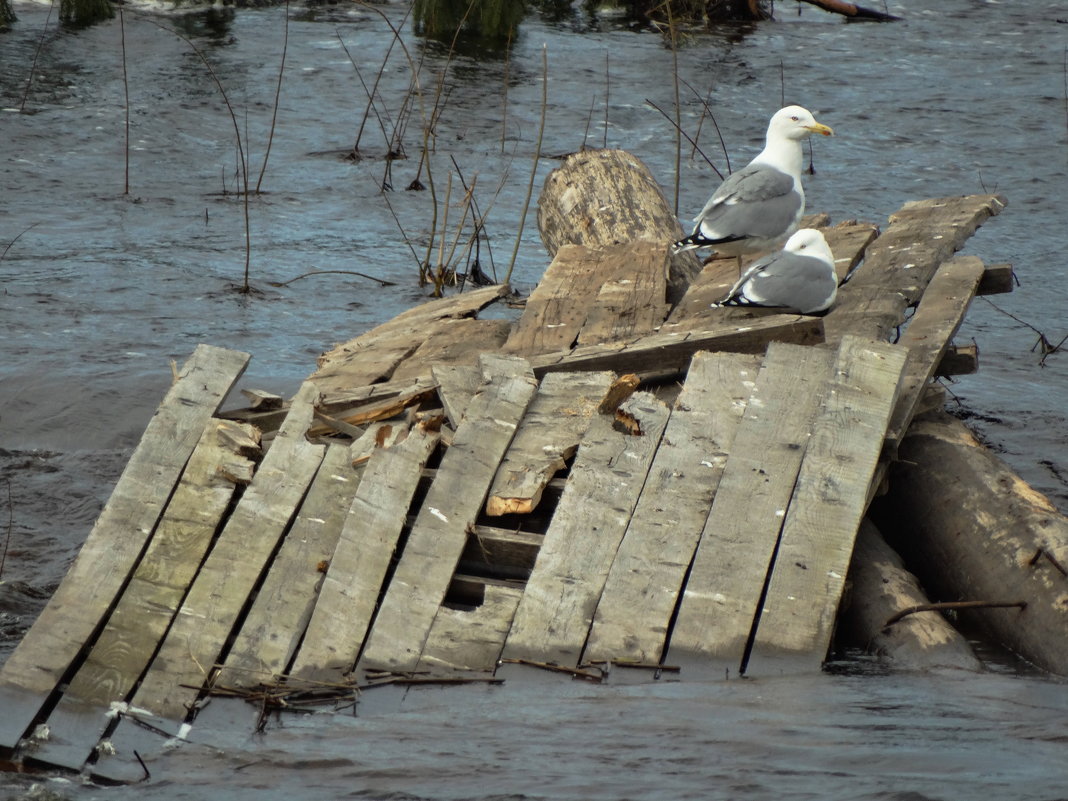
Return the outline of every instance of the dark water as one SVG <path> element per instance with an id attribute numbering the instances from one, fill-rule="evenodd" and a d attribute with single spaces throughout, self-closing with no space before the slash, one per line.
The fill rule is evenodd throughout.
<path id="1" fill-rule="evenodd" d="M 255 181 L 266 147 L 284 34 L 283 8 L 143 16 L 128 8 L 124 21 L 130 97 L 130 195 L 124 195 L 124 100 L 119 20 L 77 32 L 57 30 L 44 5 L 16 4 L 20 22 L 0 39 L 0 107 L 18 109 L 40 46 L 23 113 L 0 111 L 0 249 L 13 242 L 0 264 L 0 538 L 7 552 L 0 581 L 0 660 L 30 624 L 72 560 L 170 379 L 170 360 L 183 361 L 199 341 L 249 351 L 255 359 L 241 384 L 291 394 L 322 351 L 424 299 L 413 257 L 380 193 L 386 144 L 373 115 L 360 142 L 365 160 L 348 162 L 367 98 L 341 40 L 370 84 L 391 40 L 379 15 L 353 5 L 293 6 L 277 126 L 260 196 L 250 202 L 252 297 L 232 292 L 244 269 L 244 235 L 233 122 L 199 56 L 162 24 L 189 38 L 210 59 L 234 108 Z M 293 717 L 257 740 L 190 745 L 152 766 L 154 779 L 139 788 L 106 792 L 140 798 L 596 798 L 1045 799 L 1068 798 L 1064 761 L 1068 697 L 1061 682 L 994 666 L 982 676 L 828 675 L 728 683 L 422 694 L 406 713 L 372 718 Z M 1052 353 L 1041 367 L 1030 323 L 1055 344 L 1068 333 L 1065 244 L 1068 161 L 1065 62 L 1068 10 L 1052 0 L 926 2 L 890 3 L 906 22 L 890 25 L 850 24 L 816 9 L 779 3 L 776 22 L 684 37 L 679 73 L 711 100 L 735 167 L 753 155 L 781 95 L 812 108 L 839 136 L 814 143 L 815 174 L 805 179 L 810 210 L 881 223 L 908 199 L 999 191 L 1010 206 L 969 241 L 965 252 L 1015 265 L 1022 285 L 1011 295 L 976 300 L 960 339 L 979 343 L 982 371 L 951 386 L 974 425 L 1027 480 L 1068 510 L 1068 353 Z M 451 63 L 432 164 L 440 203 L 454 157 L 486 216 L 493 263 L 483 244 L 482 268 L 503 278 L 519 224 L 540 117 L 543 43 L 548 62 L 548 106 L 543 153 L 562 154 L 588 144 L 624 147 L 643 159 L 673 196 L 673 131 L 646 100 L 668 110 L 673 100 L 671 52 L 656 33 L 632 30 L 612 12 L 591 16 L 578 10 L 562 19 L 530 14 L 510 52 L 466 52 Z M 390 204 L 420 256 L 431 233 L 430 193 L 402 191 L 416 176 L 422 128 L 414 117 L 404 141 L 410 159 L 393 162 Z M 687 152 L 682 164 L 680 217 L 691 218 L 717 181 L 710 168 Z M 399 117 L 412 73 L 396 47 L 379 86 L 384 125 Z M 529 290 L 547 263 L 530 212 L 512 282 Z M 405 42 L 430 94 L 446 52 L 405 33 Z M 312 270 L 351 270 L 394 283 L 386 288 L 355 274 L 325 274 L 271 287 Z M 700 104 L 683 89 L 688 132 L 696 130 Z M 723 159 L 707 124 L 700 143 L 722 169 Z M 51 788 L 78 798 L 104 791 L 58 784 Z M 454 184 L 448 231 L 454 232 L 462 190 Z M 0 775 L 14 793 L 26 791 L 32 780 Z M 380 6 L 399 25 L 404 6 Z M 555 161 L 539 165 L 536 190 Z"/>

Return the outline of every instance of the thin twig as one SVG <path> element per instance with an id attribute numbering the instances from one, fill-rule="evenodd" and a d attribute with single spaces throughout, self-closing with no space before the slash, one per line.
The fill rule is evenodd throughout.
<path id="1" fill-rule="evenodd" d="M 55 0 L 51 0 L 48 13 L 39 38 L 32 62 L 30 71 L 19 108 L 20 113 L 24 111 L 28 96 L 36 69 L 40 53 L 43 47 L 44 40 L 55 4 Z"/>
<path id="2" fill-rule="evenodd" d="M 0 554 L 0 579 L 2 579 L 4 569 L 13 531 L 13 506 L 10 479 L 5 477 L 5 482 L 7 490 L 8 520 L 4 546 L 2 554 Z"/>
<path id="3" fill-rule="evenodd" d="M 125 112 L 124 130 L 125 134 L 124 149 L 125 170 L 123 195 L 129 195 L 130 153 L 130 109 L 127 62 L 123 8 L 120 4 L 119 9 L 121 50 L 122 56 L 122 71 L 124 92 Z"/>
<path id="4" fill-rule="evenodd" d="M 645 102 L 655 109 L 662 115 L 674 126 L 675 125 L 680 134 L 697 147 L 694 141 L 687 133 L 677 126 L 674 120 L 662 109 L 646 97 Z M 722 174 L 712 161 L 698 148 L 698 151 L 721 179 L 723 178 Z"/>
<path id="5" fill-rule="evenodd" d="M 289 12 L 289 0 L 285 2 L 285 21 L 282 56 L 280 62 L 270 128 L 263 161 L 254 191 L 259 194 L 270 154 L 274 136 L 278 111 L 280 103 L 280 97 L 288 46 Z"/>
<path id="6" fill-rule="evenodd" d="M 547 90 L 548 79 L 547 56 L 547 45 L 543 43 L 542 51 L 543 78 L 541 107 L 539 129 L 534 152 L 533 162 L 525 199 L 520 218 L 515 241 L 504 283 L 509 285 L 519 249 L 526 217 L 533 191 L 535 179 L 540 157 L 545 124 L 548 95 Z"/>
<path id="7" fill-rule="evenodd" d="M 930 611 L 988 608 L 1015 608 L 1026 609 L 1027 601 L 1005 602 L 963 601 L 948 602 L 921 604 L 906 608 L 891 616 L 883 625 L 884 629 L 898 622 L 906 616 L 916 613 Z"/>
<path id="8" fill-rule="evenodd" d="M 285 287 L 297 281 L 311 276 L 327 274 L 342 274 L 355 275 L 375 282 L 382 286 L 395 286 L 394 282 L 387 281 L 367 274 L 356 271 L 342 270 L 314 270 L 302 274 L 282 282 L 267 282 L 270 286 L 277 287 Z"/>
<path id="9" fill-rule="evenodd" d="M 0 254 L 0 262 L 2 262 L 11 248 L 19 238 L 36 226 L 42 224 L 39 222 L 35 222 L 28 226 L 7 243 L 4 249 Z"/>
<path id="10" fill-rule="evenodd" d="M 1035 344 L 1031 349 L 1032 352 L 1039 348 L 1042 355 L 1038 365 L 1045 366 L 1045 362 L 1047 357 L 1052 354 L 1057 353 L 1068 339 L 1068 335 L 1066 335 L 1054 346 L 1043 332 L 1033 325 L 1017 316 L 999 307 L 985 296 L 981 296 L 992 308 L 1030 329 L 1037 334 L 1038 338 Z"/>

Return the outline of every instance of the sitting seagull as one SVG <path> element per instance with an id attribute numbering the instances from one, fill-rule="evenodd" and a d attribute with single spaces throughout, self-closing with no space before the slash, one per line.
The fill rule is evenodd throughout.
<path id="1" fill-rule="evenodd" d="M 719 254 L 736 257 L 741 271 L 741 254 L 766 250 L 779 246 L 797 227 L 804 212 L 805 201 L 800 177 L 803 157 L 801 142 L 815 133 L 829 136 L 834 134 L 831 128 L 816 121 L 808 110 L 796 105 L 783 108 L 772 116 L 767 132 L 765 149 L 744 168 L 730 175 L 715 192 L 697 217 L 692 234 L 674 243 L 672 251 L 676 253 L 705 246 L 713 247 Z"/>
<path id="2" fill-rule="evenodd" d="M 754 262 L 734 285 L 725 300 L 712 305 L 712 308 L 725 305 L 780 307 L 804 314 L 812 314 L 826 311 L 834 302 L 837 292 L 838 283 L 833 254 L 823 234 L 815 229 L 808 228 L 799 230 L 790 237 L 781 251 L 764 257 Z"/>

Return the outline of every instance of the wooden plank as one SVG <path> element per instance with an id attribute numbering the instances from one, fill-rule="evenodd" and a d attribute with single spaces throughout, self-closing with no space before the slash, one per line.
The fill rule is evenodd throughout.
<path id="1" fill-rule="evenodd" d="M 891 224 L 884 233 L 867 248 L 864 261 L 846 284 L 841 287 L 835 305 L 824 318 L 828 343 L 836 344 L 843 336 L 851 334 L 877 340 L 886 340 L 898 325 L 904 321 L 905 309 L 917 303 L 940 264 L 959 250 L 979 226 L 1005 206 L 1005 199 L 997 194 L 913 201 L 890 217 Z"/>
<path id="2" fill-rule="evenodd" d="M 353 467 L 349 446 L 334 444 L 328 446 L 321 465 L 252 605 L 218 675 L 217 683 L 230 687 L 249 687 L 275 681 L 285 672 L 309 621 L 321 585 L 358 487 L 362 470 Z M 374 437 L 361 437 L 362 451 L 370 452 L 374 444 Z"/>
<path id="3" fill-rule="evenodd" d="M 207 423 L 247 365 L 250 355 L 200 344 L 189 359 L 155 413 L 74 563 L 43 611 L 0 670 L 0 706 L 7 711 L 0 718 L 0 749 L 13 749 L 32 724 L 45 701 L 93 637 L 135 565 Z"/>
<path id="4" fill-rule="evenodd" d="M 452 608 L 446 605 L 439 608 L 429 633 L 416 670 L 436 672 L 447 670 L 493 672 L 523 593 L 522 588 L 484 584 L 482 602 L 472 609 Z"/>
<path id="5" fill-rule="evenodd" d="M 835 268 L 840 284 L 857 267 L 864 258 L 867 248 L 879 235 L 878 227 L 873 224 L 854 221 L 844 221 L 834 226 L 821 229 L 835 258 Z"/>
<path id="6" fill-rule="evenodd" d="M 808 432 L 834 361 L 834 353 L 826 349 L 773 344 L 768 350 L 728 456 L 713 506 L 703 529 L 670 638 L 668 659 L 714 675 L 738 674 L 766 576 L 808 439 Z"/>
<path id="7" fill-rule="evenodd" d="M 359 665 L 365 668 L 407 671 L 416 668 L 429 630 L 466 542 L 468 528 L 474 525 L 496 470 L 538 386 L 525 360 L 486 354 L 481 362 L 485 378 L 482 389 L 472 400 L 423 503 L 382 603 Z"/>
<path id="8" fill-rule="evenodd" d="M 571 352 L 547 354 L 533 357 L 530 362 L 536 375 L 540 377 L 550 372 L 565 371 L 610 370 L 616 372 L 632 372 L 640 375 L 665 376 L 679 373 L 687 368 L 694 353 L 700 350 L 763 353 L 771 341 L 805 344 L 817 344 L 823 341 L 823 324 L 820 318 L 795 315 L 776 315 L 737 323 L 711 324 L 705 329 L 652 334 L 626 341 L 577 348 Z"/>
<path id="9" fill-rule="evenodd" d="M 460 568 L 466 572 L 474 571 L 479 575 L 487 576 L 495 574 L 500 578 L 520 579 L 525 580 L 529 577 L 544 538 L 544 534 L 476 525 L 470 532 L 467 545 L 461 557 Z"/>
<path id="10" fill-rule="evenodd" d="M 1012 264 L 1006 263 L 987 265 L 978 289 L 977 294 L 984 295 L 1008 293 L 1013 291 L 1017 283 Z"/>
<path id="11" fill-rule="evenodd" d="M 573 455 L 592 418 L 615 377 L 610 371 L 577 373 L 551 373 L 545 376 L 495 475 L 486 505 L 486 513 L 491 516 L 515 513 L 528 514 L 537 506 L 548 483 Z"/>
<path id="12" fill-rule="evenodd" d="M 655 664 L 661 658 L 669 626 L 689 566 L 760 365 L 760 358 L 752 355 L 697 353 L 694 358 L 683 389 L 676 401 L 650 473 L 608 575 L 597 608 L 584 657 L 585 662 L 613 659 Z"/>
<path id="13" fill-rule="evenodd" d="M 259 451 L 257 431 L 247 424 L 210 420 L 193 453 L 145 553 L 95 644 L 47 719 L 51 735 L 35 747 L 32 758 L 39 763 L 76 770 L 81 767 L 110 723 L 109 705 L 126 701 L 166 632 L 212 540 L 235 492 L 235 479 L 247 483 L 255 468 L 249 456 Z"/>
<path id="14" fill-rule="evenodd" d="M 896 401 L 907 354 L 901 347 L 846 336 L 842 342 L 830 384 L 825 393 L 800 470 L 757 626 L 751 655 L 745 670 L 747 675 L 769 674 L 788 665 L 792 672 L 799 668 L 818 669 L 827 654 L 859 524 L 867 508 L 867 491 L 883 446 L 883 438 Z"/>
<path id="15" fill-rule="evenodd" d="M 476 365 L 468 365 L 434 364 L 431 369 L 431 373 L 438 386 L 438 395 L 450 425 L 455 431 L 469 402 L 481 384 L 481 373 Z"/>
<path id="16" fill-rule="evenodd" d="M 906 371 L 902 381 L 901 393 L 886 435 L 889 448 L 896 449 L 913 417 L 923 389 L 935 375 L 950 342 L 961 324 L 984 273 L 984 265 L 980 259 L 970 256 L 962 256 L 945 262 L 938 270 L 924 294 L 922 302 L 897 343 L 908 350 Z"/>
<path id="17" fill-rule="evenodd" d="M 339 344 L 319 357 L 317 370 L 307 379 L 318 385 L 323 396 L 331 396 L 349 389 L 389 381 L 401 363 L 438 332 L 447 330 L 447 321 L 473 318 L 480 310 L 497 301 L 510 290 L 504 284 L 427 302 L 406 311 L 387 322 L 349 341 Z"/>
<path id="18" fill-rule="evenodd" d="M 389 447 L 376 449 L 367 462 L 362 479 L 351 504 L 302 643 L 293 664 L 292 676 L 308 681 L 334 683 L 342 680 L 355 664 L 369 628 L 423 468 L 438 443 L 438 432 L 425 425 L 418 425 L 401 441 Z"/>
<path id="19" fill-rule="evenodd" d="M 499 351 L 507 339 L 512 324 L 507 320 L 498 319 L 451 319 L 438 322 L 433 330 L 419 333 L 423 340 L 419 347 L 398 366 L 392 376 L 393 380 L 413 379 L 430 374 L 432 365 L 437 362 L 456 364 L 476 364 L 481 353 Z"/>
<path id="20" fill-rule="evenodd" d="M 579 449 L 568 482 L 545 537 L 506 642 L 502 657 L 576 666 L 579 662 L 601 591 L 651 465 L 669 416 L 668 408 L 648 392 L 637 392 L 619 408 L 636 420 L 642 433 L 638 436 L 616 427 L 611 416 L 599 415 L 592 422 Z"/>
<path id="21" fill-rule="evenodd" d="M 133 704 L 163 718 L 184 719 L 222 653 L 227 639 L 319 467 L 326 447 L 308 442 L 304 436 L 313 418 L 313 404 L 318 394 L 314 385 L 306 381 L 292 403 L 288 416 L 260 466 L 204 562 L 162 646 L 133 699 Z"/>
<path id="22" fill-rule="evenodd" d="M 523 313 L 502 349 L 503 352 L 526 355 L 557 351 L 567 351 L 573 346 L 586 320 L 589 308 L 596 298 L 604 269 L 605 251 L 574 244 L 564 244 L 559 249 L 537 285 L 528 298 Z"/>
<path id="23" fill-rule="evenodd" d="M 613 341 L 651 332 L 660 327 L 670 309 L 666 302 L 666 282 L 670 253 L 660 242 L 640 240 L 607 248 L 604 253 L 605 259 L 613 261 L 617 264 L 600 277 L 600 285 L 576 340 L 579 346 Z"/>
<path id="24" fill-rule="evenodd" d="M 979 355 L 978 348 L 975 344 L 967 345 L 956 345 L 951 343 L 946 349 L 941 358 L 935 371 L 935 376 L 954 376 L 974 374 L 979 370 Z"/>

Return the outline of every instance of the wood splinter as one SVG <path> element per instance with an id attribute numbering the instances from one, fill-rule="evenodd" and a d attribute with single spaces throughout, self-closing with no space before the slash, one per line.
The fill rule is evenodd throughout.
<path id="1" fill-rule="evenodd" d="M 883 627 L 887 628 L 898 622 L 906 616 L 919 612 L 949 610 L 988 608 L 1006 608 L 1017 607 L 1022 610 L 1027 608 L 1027 601 L 1007 602 L 961 601 L 957 602 L 945 602 L 915 605 L 900 611 L 887 620 Z"/>

